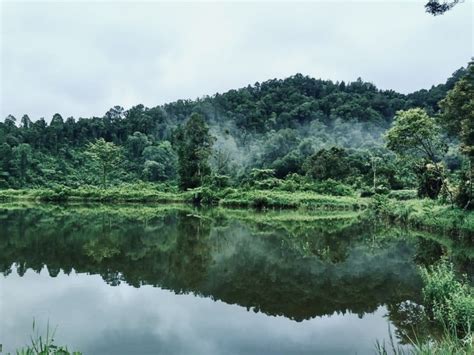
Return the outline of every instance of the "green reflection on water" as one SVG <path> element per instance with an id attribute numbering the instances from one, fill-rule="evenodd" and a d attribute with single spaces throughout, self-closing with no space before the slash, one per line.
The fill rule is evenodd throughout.
<path id="1" fill-rule="evenodd" d="M 100 274 L 105 282 L 113 286 L 125 282 L 136 287 L 151 285 L 170 290 L 178 294 L 189 293 L 242 306 L 270 315 L 280 315 L 298 321 L 337 312 L 350 312 L 362 315 L 373 312 L 381 305 L 386 305 L 389 311 L 388 316 L 397 326 L 397 332 L 402 341 L 407 340 L 418 323 L 421 285 L 417 265 L 433 263 L 444 254 L 450 254 L 460 269 L 472 272 L 472 247 L 440 237 L 377 225 L 352 212 L 320 213 L 277 212 L 259 213 L 254 211 L 213 209 L 201 210 L 177 206 L 105 206 L 3 205 L 0 209 L 0 271 L 7 275 L 14 266 L 21 277 L 29 268 L 38 272 L 46 266 L 51 277 L 57 276 L 61 270 L 68 274 L 73 270 L 81 273 Z"/>

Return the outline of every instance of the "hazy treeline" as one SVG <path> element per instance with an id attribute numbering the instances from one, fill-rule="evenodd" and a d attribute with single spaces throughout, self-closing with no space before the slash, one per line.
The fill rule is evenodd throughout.
<path id="1" fill-rule="evenodd" d="M 112 183 L 142 181 L 178 182 L 179 177 L 179 159 L 194 159 L 192 154 L 179 153 L 186 135 L 180 134 L 192 114 L 200 114 L 210 131 L 209 150 L 205 155 L 209 165 L 208 175 L 227 176 L 233 185 L 245 182 L 252 168 L 273 169 L 274 177 L 283 178 L 291 174 L 300 174 L 319 180 L 331 179 L 340 180 L 357 187 L 372 186 L 374 155 L 378 158 L 377 183 L 391 189 L 414 187 L 415 178 L 406 161 L 397 160 L 394 154 L 384 147 L 382 135 L 390 126 L 397 111 L 421 106 L 430 115 L 436 115 L 439 110 L 438 103 L 467 71 L 462 67 L 443 84 L 406 95 L 390 90 L 379 90 L 373 84 L 359 80 L 350 83 L 319 80 L 298 74 L 283 80 L 275 79 L 219 94 L 194 100 L 182 100 L 151 108 L 138 105 L 126 110 L 119 106 L 112 107 L 103 117 L 79 118 L 63 118 L 58 112 L 48 123 L 44 118 L 32 119 L 26 115 L 18 119 L 10 115 L 0 125 L 0 188 L 14 188 L 62 185 L 75 186 L 100 183 L 100 169 L 87 152 L 88 144 L 101 138 L 121 148 L 121 162 L 109 173 Z M 452 148 L 445 158 L 448 168 L 460 169 L 461 162 L 457 149 Z M 203 151 L 196 151 L 197 160 Z"/>

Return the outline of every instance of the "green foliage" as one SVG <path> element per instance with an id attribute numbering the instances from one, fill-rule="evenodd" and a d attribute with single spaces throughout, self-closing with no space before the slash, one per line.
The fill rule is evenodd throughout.
<path id="1" fill-rule="evenodd" d="M 472 354 L 474 347 L 473 329 L 474 325 L 474 290 L 466 279 L 459 279 L 454 270 L 454 265 L 443 258 L 434 264 L 420 267 L 423 286 L 422 290 L 424 303 L 422 319 L 417 322 L 434 322 L 436 326 L 442 330 L 441 334 L 436 334 L 420 337 L 416 333 L 409 341 L 410 348 L 406 350 L 395 345 L 392 337 L 390 334 L 390 351 L 385 343 L 376 342 L 376 353 L 381 354 L 396 354 L 433 355 L 458 354 L 465 355 Z"/>
<path id="2" fill-rule="evenodd" d="M 274 178 L 275 174 L 275 170 L 273 169 L 252 169 L 250 173 L 251 180 L 254 181 L 261 181 L 269 179 Z"/>
<path id="3" fill-rule="evenodd" d="M 184 202 L 186 198 L 183 194 L 179 193 L 174 186 L 163 184 L 148 184 L 142 183 L 140 184 L 122 184 L 117 187 L 110 187 L 107 189 L 103 189 L 93 186 L 83 186 L 73 189 L 69 187 L 62 186 L 58 186 L 52 189 L 13 190 L 4 190 L 0 191 L 0 200 L 8 201 L 9 200 L 26 200 L 54 202 L 151 202 Z"/>
<path id="4" fill-rule="evenodd" d="M 184 128 L 178 129 L 175 138 L 175 143 L 177 147 L 178 159 L 178 170 L 180 187 L 184 190 L 197 187 L 203 185 L 203 179 L 211 173 L 208 160 L 212 152 L 212 146 L 215 139 L 209 134 L 209 129 L 202 116 L 198 114 L 193 114 L 186 123 Z"/>
<path id="5" fill-rule="evenodd" d="M 397 303 L 407 299 L 416 299 L 420 285 L 409 242 L 387 236 L 380 242 L 374 243 L 378 238 L 364 221 L 358 220 L 357 213 L 350 211 L 325 212 L 271 211 L 265 214 L 247 210 L 195 209 L 189 206 L 113 205 L 41 205 L 25 206 L 11 205 L 2 207 L 0 234 L 5 237 L 0 240 L 0 273 L 8 273 L 16 260 L 22 260 L 17 272 L 22 275 L 28 270 L 47 272 L 54 276 L 61 270 L 100 275 L 107 284 L 116 285 L 126 283 L 135 287 L 150 285 L 182 294 L 194 293 L 199 296 L 255 309 L 268 315 L 283 316 L 296 321 L 347 311 L 361 315 L 374 312 L 380 304 Z M 302 299 L 307 306 L 301 307 Z"/>
<path id="6" fill-rule="evenodd" d="M 22 143 L 12 149 L 13 159 L 12 161 L 14 169 L 16 170 L 16 173 L 20 180 L 20 183 L 23 187 L 28 177 L 28 171 L 31 164 L 31 158 L 32 152 L 31 148 L 29 144 Z"/>
<path id="7" fill-rule="evenodd" d="M 439 120 L 449 133 L 459 138 L 461 142 L 461 151 L 465 154 L 472 160 L 474 159 L 474 62 L 470 62 L 468 66 L 466 74 L 455 84 L 453 89 L 449 91 L 444 99 L 440 101 L 441 113 Z"/>
<path id="8" fill-rule="evenodd" d="M 143 150 L 142 154 L 145 161 L 143 171 L 142 173 L 146 180 L 151 181 L 172 181 L 176 179 L 177 173 L 177 167 L 178 161 L 177 156 L 169 141 L 164 141 L 155 146 L 148 146 Z"/>
<path id="9" fill-rule="evenodd" d="M 375 195 L 370 201 L 369 207 L 366 213 L 371 217 L 401 224 L 416 229 L 421 230 L 459 237 L 465 236 L 468 238 L 474 236 L 474 213 L 455 208 L 452 208 L 441 203 L 427 199 L 422 200 L 414 199 L 399 201 L 394 200 L 382 195 Z"/>
<path id="10" fill-rule="evenodd" d="M 23 348 L 16 350 L 15 354 L 18 355 L 81 355 L 82 353 L 75 351 L 69 351 L 67 346 L 59 346 L 55 344 L 55 339 L 56 329 L 51 330 L 49 323 L 47 324 L 45 336 L 40 335 L 38 330 L 36 326 L 36 322 L 37 321 L 33 320 L 33 333 L 34 333 L 31 337 L 31 344 Z"/>
<path id="11" fill-rule="evenodd" d="M 24 115 L 20 120 L 10 115 L 0 125 L 0 188 L 55 188 L 58 184 L 75 188 L 86 185 L 117 185 L 142 181 L 176 183 L 184 190 L 207 184 L 210 176 L 229 176 L 225 183 L 210 182 L 210 186 L 268 189 L 281 189 L 287 191 L 312 191 L 323 193 L 347 194 L 348 190 L 319 185 L 327 180 L 335 180 L 367 194 L 384 193 L 391 189 L 413 189 L 417 183 L 412 164 L 421 158 L 440 162 L 445 148 L 439 134 L 440 129 L 430 117 L 441 113 L 439 121 L 444 131 L 448 131 L 461 140 L 463 154 L 468 156 L 472 130 L 472 64 L 455 72 L 446 83 L 405 95 L 389 90 L 379 90 L 375 86 L 360 79 L 351 83 L 338 83 L 314 79 L 298 74 L 283 80 L 273 80 L 195 100 L 182 100 L 151 108 L 139 105 L 126 110 L 119 106 L 113 107 L 101 117 L 63 119 L 57 112 L 49 122 Z M 118 160 L 90 151 L 94 144 L 116 148 L 123 152 Z M 444 173 L 443 182 L 454 176 L 449 169 L 457 171 L 460 167 L 459 157 L 451 154 Z M 381 137 L 392 122 L 390 149 L 404 154 L 402 159 L 383 147 Z M 301 186 L 287 178 L 294 174 L 307 175 L 317 182 L 301 180 Z M 252 176 L 252 169 L 274 172 L 266 176 Z M 456 153 L 457 141 L 450 141 L 450 151 Z M 423 152 L 415 144 L 421 136 Z M 461 181 L 459 191 L 466 191 L 463 187 L 468 180 Z M 440 104 L 441 112 L 437 102 L 447 96 Z"/>
<path id="12" fill-rule="evenodd" d="M 436 199 L 440 193 L 443 186 L 443 176 L 439 174 L 445 169 L 439 164 L 421 164 L 421 166 L 417 166 L 416 171 L 418 178 L 419 183 L 418 187 L 417 192 L 418 197 L 428 197 L 432 199 Z"/>
<path id="13" fill-rule="evenodd" d="M 470 210 L 474 210 L 474 188 L 473 186 L 474 182 L 472 181 L 473 177 L 473 174 L 471 166 L 467 171 L 465 170 L 461 171 L 460 183 L 459 184 L 456 196 L 456 202 L 458 206 L 463 209 Z"/>
<path id="14" fill-rule="evenodd" d="M 347 153 L 343 148 L 333 147 L 329 149 L 322 149 L 309 158 L 305 165 L 306 172 L 312 177 L 317 180 L 325 180 L 327 179 L 342 180 L 350 174 L 350 170 Z"/>
<path id="15" fill-rule="evenodd" d="M 456 334 L 460 337 L 468 336 L 472 336 L 471 332 L 474 328 L 474 290 L 466 281 L 462 282 L 457 279 L 453 269 L 453 265 L 444 260 L 427 268 L 421 267 L 421 275 L 424 283 L 423 294 L 426 306 L 431 317 L 452 333 Z"/>
<path id="16" fill-rule="evenodd" d="M 375 353 L 381 355 L 459 355 L 471 355 L 474 350 L 474 345 L 472 344 L 472 340 L 467 339 L 463 340 L 458 339 L 454 334 L 446 333 L 439 339 L 430 340 L 410 339 L 409 344 L 410 348 L 406 349 L 399 346 L 395 345 L 392 336 L 390 339 L 390 344 L 385 344 L 387 343 L 377 341 L 375 345 Z"/>
<path id="17" fill-rule="evenodd" d="M 137 160 L 141 158 L 143 152 L 151 143 L 147 136 L 140 132 L 134 132 L 133 135 L 129 136 L 126 142 L 126 148 L 128 157 L 132 160 Z"/>
<path id="18" fill-rule="evenodd" d="M 389 192 L 388 197 L 394 199 L 402 201 L 404 200 L 408 200 L 415 199 L 418 195 L 416 190 L 395 190 Z"/>
<path id="19" fill-rule="evenodd" d="M 458 205 L 462 208 L 467 208 L 472 209 L 474 204 L 473 201 L 474 196 L 473 191 L 474 161 L 474 62 L 471 61 L 468 66 L 466 74 L 455 84 L 453 89 L 449 91 L 444 99 L 440 102 L 441 114 L 439 118 L 440 122 L 448 132 L 459 139 L 461 143 L 460 147 L 460 151 L 468 158 L 469 164 L 467 171 L 462 173 L 458 195 L 456 198 Z"/>
<path id="20" fill-rule="evenodd" d="M 447 151 L 447 146 L 441 136 L 440 129 L 433 118 L 429 117 L 425 111 L 421 109 L 409 109 L 411 110 L 397 112 L 392 127 L 386 132 L 387 147 L 401 156 L 412 156 L 421 160 L 415 164 L 415 169 L 417 173 L 419 182 L 418 193 L 420 197 L 425 197 L 436 198 L 443 187 L 447 192 L 449 188 L 445 182 L 445 173 L 439 161 Z"/>
<path id="21" fill-rule="evenodd" d="M 426 159 L 434 163 L 445 153 L 447 148 L 440 135 L 440 130 L 433 118 L 429 117 L 423 109 L 416 108 L 405 111 L 398 111 L 394 119 L 392 126 L 387 132 L 385 136 L 387 141 L 387 147 L 391 150 L 402 156 L 406 155 L 410 155 Z"/>
<path id="22" fill-rule="evenodd" d="M 230 187 L 231 185 L 231 179 L 229 176 L 225 175 L 216 174 L 212 174 L 212 175 L 208 177 L 205 184 L 209 186 L 214 189 L 218 190 Z"/>
<path id="23" fill-rule="evenodd" d="M 310 191 L 322 194 L 336 196 L 354 196 L 355 194 L 354 190 L 349 186 L 345 184 L 335 180 L 329 179 L 322 181 L 312 181 L 300 176 L 296 175 L 291 175 L 286 179 L 282 181 L 278 188 L 279 190 L 286 191 Z"/>
<path id="24" fill-rule="evenodd" d="M 312 192 L 291 192 L 272 190 L 266 190 L 244 191 L 239 190 L 227 194 L 220 202 L 221 205 L 227 207 L 251 207 L 264 208 L 317 209 L 336 209 L 356 210 L 366 207 L 366 201 L 347 196 L 335 196 L 323 195 Z"/>
<path id="25" fill-rule="evenodd" d="M 106 142 L 102 137 L 93 143 L 89 143 L 87 147 L 87 154 L 95 161 L 99 164 L 101 168 L 102 180 L 102 187 L 105 189 L 107 186 L 107 176 L 110 170 L 117 165 L 120 160 L 121 156 L 121 148 L 110 142 Z"/>

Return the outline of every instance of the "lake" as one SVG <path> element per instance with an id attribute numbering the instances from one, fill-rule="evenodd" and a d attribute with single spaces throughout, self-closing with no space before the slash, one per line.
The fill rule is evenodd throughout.
<path id="1" fill-rule="evenodd" d="M 416 328 L 422 299 L 418 266 L 433 263 L 448 251 L 459 260 L 458 267 L 472 272 L 472 248 L 458 248 L 464 253 L 459 255 L 438 237 L 373 223 L 352 212 L 299 213 L 295 212 L 259 212 L 247 210 L 196 209 L 179 206 L 105 206 L 17 205 L 0 206 L 0 299 L 1 315 L 0 338 L 5 353 L 29 343 L 33 320 L 44 333 L 49 320 L 51 329 L 57 326 L 56 343 L 87 354 L 373 354 L 376 340 L 388 343 L 390 331 L 397 343 L 404 344 Z"/>

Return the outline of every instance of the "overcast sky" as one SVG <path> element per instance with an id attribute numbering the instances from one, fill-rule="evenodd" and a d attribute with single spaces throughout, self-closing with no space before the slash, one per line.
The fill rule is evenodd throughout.
<path id="1" fill-rule="evenodd" d="M 405 93 L 443 82 L 458 68 L 465 65 L 473 55 L 473 3 L 467 0 L 442 16 L 434 17 L 424 12 L 424 1 L 410 0 L 393 2 L 383 1 L 317 1 L 302 3 L 249 2 L 179 3 L 141 2 L 96 2 L 70 1 L 38 2 L 1 1 L 1 37 L 0 118 L 12 114 L 18 118 L 26 112 L 33 120 L 44 116 L 48 121 L 55 112 L 76 117 L 102 116 L 109 108 L 117 104 L 127 108 L 140 103 L 149 107 L 175 100 L 210 95 L 272 78 L 283 78 L 299 72 L 317 78 L 351 81 L 359 77 L 385 89 L 392 89 Z"/>

